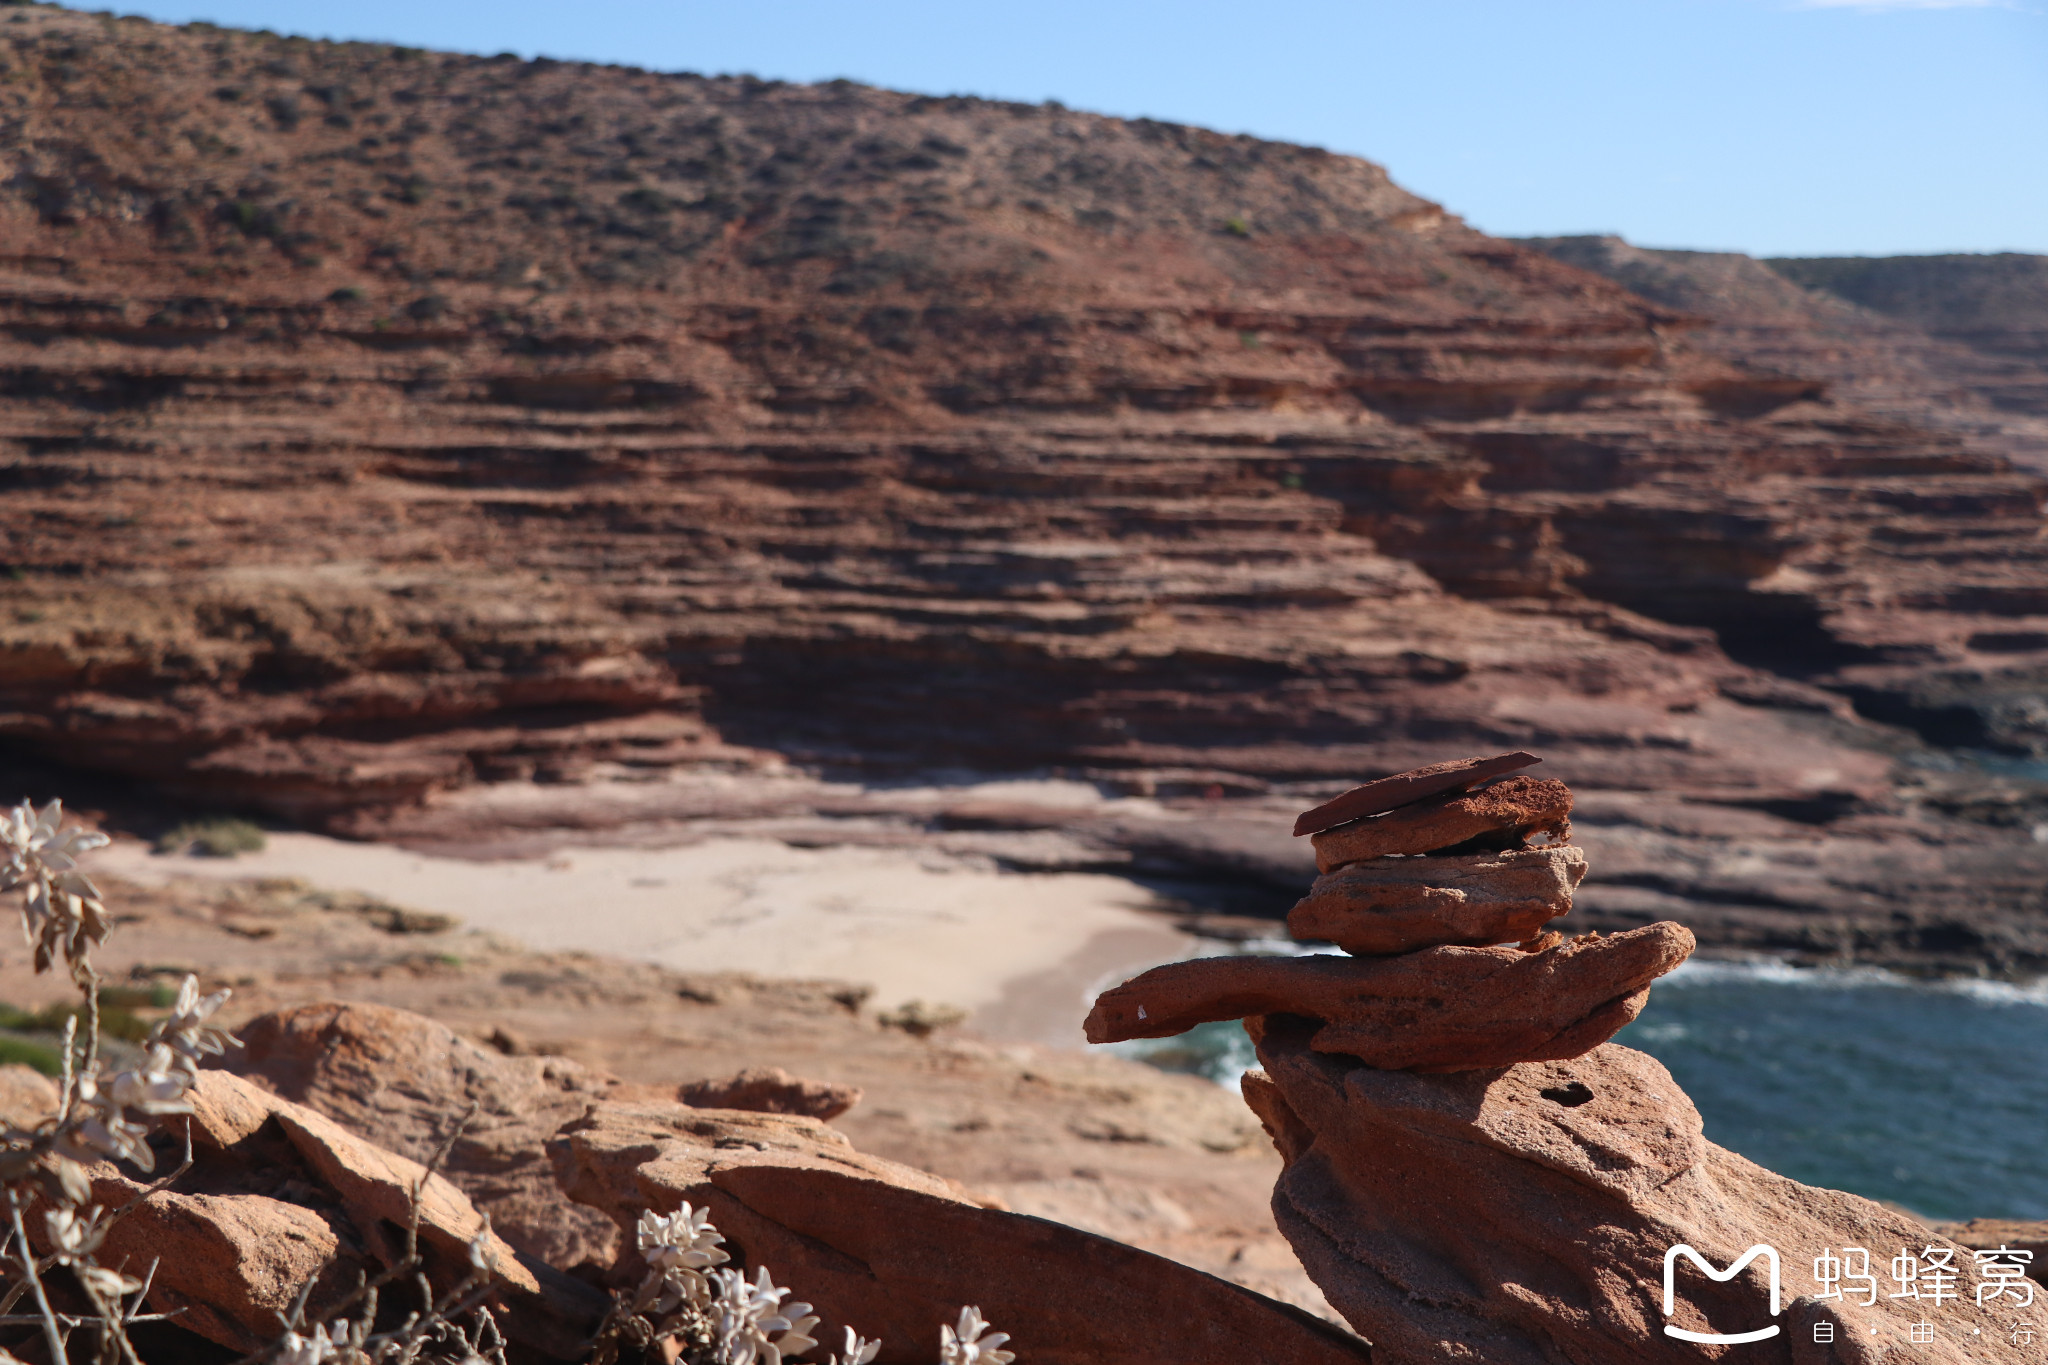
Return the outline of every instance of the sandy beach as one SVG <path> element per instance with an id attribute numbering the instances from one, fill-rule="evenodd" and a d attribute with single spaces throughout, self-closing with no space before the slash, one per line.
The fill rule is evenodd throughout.
<path id="1" fill-rule="evenodd" d="M 880 1009 L 918 1000 L 967 1010 L 969 1027 L 992 1039 L 1081 1046 L 1079 1024 L 1094 991 L 1139 969 L 1191 953 L 1198 943 L 1148 907 L 1152 894 L 1125 878 L 1091 873 L 1011 873 L 991 869 L 985 860 L 925 850 L 861 847 L 795 847 L 766 838 L 716 838 L 672 848 L 564 847 L 535 860 L 476 861 L 301 833 L 276 833 L 263 851 L 230 859 L 158 854 L 139 841 L 123 839 L 95 857 L 94 870 L 150 886 L 177 878 L 296 878 L 320 887 L 358 891 L 410 908 L 457 916 L 469 927 L 512 937 L 539 951 L 581 950 L 649 961 L 689 971 L 743 971 L 781 977 L 825 977 L 867 984 Z"/>

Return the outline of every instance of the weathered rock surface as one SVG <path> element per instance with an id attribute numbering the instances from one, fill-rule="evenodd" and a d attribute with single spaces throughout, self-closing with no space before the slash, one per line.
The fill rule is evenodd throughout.
<path id="1" fill-rule="evenodd" d="M 794 1077 L 780 1067 L 749 1068 L 729 1076 L 688 1083 L 679 1088 L 676 1098 L 693 1107 L 800 1115 L 828 1122 L 850 1111 L 861 1100 L 860 1088 L 842 1083 L 809 1081 Z"/>
<path id="2" fill-rule="evenodd" d="M 56 1112 L 60 1096 L 57 1086 L 51 1079 L 22 1064 L 11 1063 L 0 1066 L 0 1121 L 22 1128 L 32 1128 L 44 1118 Z"/>
<path id="3" fill-rule="evenodd" d="M 2028 1274 L 2037 1280 L 2048 1281 L 2048 1221 L 2030 1221 L 1984 1218 L 1943 1226 L 1937 1229 L 1947 1239 L 1975 1250 L 1988 1250 L 2007 1247 L 2031 1252 L 2034 1256 L 2028 1266 Z"/>
<path id="4" fill-rule="evenodd" d="M 1444 761 L 1362 784 L 1298 816 L 1293 832 L 1297 837 L 1319 832 L 1347 822 L 1391 810 L 1446 792 L 1463 790 L 1486 779 L 1540 762 L 1535 756 L 1519 752 L 1486 757 Z"/>
<path id="5" fill-rule="evenodd" d="M 801 1103 L 844 1112 L 854 1088 L 814 1084 L 764 1066 L 680 1088 L 627 1083 L 567 1059 L 501 1055 L 405 1010 L 329 1003 L 262 1014 L 245 1026 L 238 1067 L 363 1132 L 431 1152 L 468 1104 L 482 1110 L 446 1161 L 447 1174 L 529 1247 L 552 1247 L 564 1265 L 622 1253 L 626 1274 L 637 1260 L 620 1231 L 644 1208 L 671 1209 L 682 1199 L 706 1205 L 737 1246 L 829 1312 L 873 1336 L 886 1325 L 903 1336 L 885 1360 L 928 1360 L 936 1346 L 936 1323 L 969 1301 L 998 1316 L 989 1290 L 944 1304 L 945 1295 L 977 1276 L 1003 1274 L 1020 1283 L 1021 1270 L 996 1267 L 997 1250 L 961 1256 L 955 1269 L 920 1290 L 931 1264 L 957 1255 L 943 1239 L 958 1233 L 1015 1242 L 1018 1226 L 952 1228 L 921 1204 L 876 1192 L 890 1186 L 997 1218 L 959 1183 L 856 1151 L 844 1136 L 814 1118 L 773 1109 Z M 1357 1347 L 1293 1309 L 1137 1250 L 1039 1220 L 1003 1214 L 1025 1227 L 1025 1244 L 1044 1256 L 1077 1251 L 1083 1274 L 1107 1278 L 1075 1314 L 1093 1311 L 1115 1292 L 1134 1323 L 1201 1312 L 1217 1319 L 1219 1350 L 1253 1340 L 1261 1322 L 1302 1336 L 1307 1360 L 1356 1358 Z M 1122 1348 L 1112 1326 L 1078 1338 L 1078 1350 Z M 1074 1323 L 1061 1318 L 1047 1328 L 1046 1349 L 1056 1356 Z M 700 1107 L 719 1095 L 747 1105 L 745 1110 Z M 1138 1286 L 1157 1285 L 1165 1298 L 1137 1298 Z M 846 1256 L 859 1254 L 872 1268 L 855 1274 Z M 1026 1289 L 1019 1289 L 1011 1319 L 1021 1322 Z"/>
<path id="6" fill-rule="evenodd" d="M 1611 1043 L 1578 1058 L 1438 1077 L 1377 1070 L 1313 1049 L 1309 1025 L 1271 1021 L 1258 1045 L 1264 1071 L 1247 1074 L 1244 1090 L 1288 1165 L 1273 1198 L 1280 1225 L 1326 1295 L 1390 1362 L 1487 1361 L 1487 1365 L 1696 1363 L 1703 1347 L 1665 1336 L 1661 1297 L 1664 1256 L 1674 1244 L 1690 1245 L 1720 1270 L 1761 1242 L 1780 1254 L 1785 1312 L 1773 1319 L 1762 1266 L 1722 1283 L 1690 1270 L 1676 1276 L 1673 1325 L 1696 1332 L 1735 1333 L 1779 1325 L 1775 1338 L 1739 1348 L 1743 1360 L 1851 1365 L 1900 1360 L 1951 1363 L 2038 1360 L 2041 1346 L 2015 1347 L 2001 1330 L 2013 1314 L 1977 1313 L 1971 1253 L 1903 1216 L 1855 1196 L 1798 1185 L 1705 1141 L 1698 1112 L 1657 1061 Z M 1899 1250 L 1951 1249 L 1964 1301 L 1931 1313 L 1922 1302 L 1889 1299 L 1884 1267 Z M 1866 1248 L 1880 1280 L 1875 1306 L 1819 1300 L 1812 1265 L 1825 1249 Z M 1925 1316 L 1941 1324 L 1934 1343 L 1908 1344 L 1907 1328 Z M 1814 1324 L 1833 1324 L 1832 1344 L 1815 1344 Z"/>
<path id="7" fill-rule="evenodd" d="M 317 1112 L 287 1101 L 229 1073 L 207 1070 L 191 1092 L 195 1166 L 175 1187 L 151 1195 L 110 1232 L 101 1254 L 105 1264 L 139 1268 L 158 1263 L 148 1303 L 156 1311 L 184 1310 L 179 1325 L 234 1350 L 250 1350 L 276 1339 L 278 1318 L 308 1281 L 315 1285 L 308 1307 L 314 1318 L 353 1287 L 358 1273 L 373 1273 L 400 1260 L 417 1190 L 421 1250 L 429 1279 L 442 1291 L 468 1275 L 470 1243 L 481 1234 L 502 1286 L 503 1324 L 509 1337 L 546 1355 L 568 1359 L 605 1309 L 602 1296 L 484 1230 L 483 1216 L 460 1190 L 419 1163 L 366 1142 Z M 142 1184 L 104 1163 L 92 1170 L 94 1199 L 103 1207 L 120 1207 L 142 1191 Z M 169 1159 L 170 1135 L 155 1138 L 160 1161 Z"/>
<path id="8" fill-rule="evenodd" d="M 1576 785 L 1843 812 L 1882 808 L 1854 744 L 1808 735 L 1813 762 L 1776 753 L 1785 712 L 1839 701 L 1797 681 L 1816 668 L 1860 698 L 1916 696 L 1915 723 L 1979 714 L 2000 747 L 2035 744 L 2013 648 L 2048 623 L 2036 482 L 1953 435 L 1831 404 L 1808 376 L 1758 373 L 1686 342 L 1679 319 L 1597 277 L 1473 231 L 1359 161 L 1301 148 L 1036 107 L 298 42 L 21 7 L 3 105 L 21 161 L 0 201 L 0 442 L 6 443 L 0 737 L 26 752 L 363 834 L 439 818 L 414 803 L 495 778 L 563 779 L 773 763 L 770 753 L 896 772 L 940 763 L 1069 771 L 1169 792 L 1354 782 L 1462 735 L 1474 752 L 1539 742 Z M 1829 672 L 1854 661 L 1898 676 L 1852 685 Z"/>
<path id="9" fill-rule="evenodd" d="M 1394 958 L 1306 957 L 1216 957 L 1164 965 L 1102 994 L 1086 1020 L 1086 1035 L 1092 1043 L 1171 1036 L 1203 1022 L 1276 1015 L 1313 1019 L 1312 1044 L 1318 1051 L 1346 1054 L 1375 1067 L 1436 1072 L 1496 1067 L 1515 1060 L 1575 1057 L 1604 1041 L 1639 1014 L 1651 982 L 1679 965 L 1694 948 L 1693 936 L 1681 926 L 1665 923 L 1608 937 L 1588 936 L 1532 953 L 1513 948 L 1437 947 Z"/>
<path id="10" fill-rule="evenodd" d="M 750 1068 L 732 1076 L 672 1086 L 630 1084 L 603 1070 L 560 1057 L 506 1056 L 411 1011 L 360 1003 L 323 1002 L 257 1015 L 238 1031 L 245 1045 L 222 1059 L 228 1068 L 284 1097 L 312 1108 L 371 1142 L 421 1162 L 439 1149 L 473 1105 L 476 1109 L 442 1163 L 441 1172 L 492 1218 L 495 1229 L 512 1245 L 555 1266 L 610 1265 L 618 1254 L 617 1232 L 610 1219 L 562 1194 L 543 1145 L 561 1126 L 582 1116 L 594 1102 L 610 1098 L 677 1100 L 703 1108 L 806 1114 L 824 1120 L 844 1114 L 860 1099 L 858 1087 L 802 1080 L 779 1068 Z"/>
<path id="11" fill-rule="evenodd" d="M 1317 832 L 1311 837 L 1318 871 L 1327 873 L 1355 862 L 1394 855 L 1426 855 L 1486 837 L 1503 848 L 1513 848 L 1532 837 L 1543 835 L 1555 844 L 1569 841 L 1572 794 L 1563 781 L 1512 775 L 1472 792 L 1426 800 L 1378 815 Z"/>
<path id="12" fill-rule="evenodd" d="M 1582 849 L 1561 845 L 1472 855 L 1373 859 L 1323 874 L 1286 918 L 1289 932 L 1297 941 L 1332 942 L 1354 954 L 1379 956 L 1439 945 L 1484 946 L 1527 939 L 1572 908 L 1572 891 L 1586 875 L 1588 864 Z"/>
<path id="13" fill-rule="evenodd" d="M 245 1045 L 222 1060 L 238 1074 L 328 1117 L 359 1136 L 415 1161 L 426 1161 L 447 1139 L 472 1104 L 478 1110 L 450 1151 L 440 1171 L 491 1217 L 495 1228 L 509 1243 L 553 1265 L 609 1264 L 618 1251 L 612 1223 L 561 1195 L 543 1148 L 546 1139 L 597 1100 L 622 1090 L 618 1080 L 564 1059 L 503 1056 L 414 1013 L 372 1005 L 321 1002 L 253 1018 L 239 1033 Z"/>
<path id="14" fill-rule="evenodd" d="M 2005 412 L 2048 418 L 2048 255 L 2004 252 L 1891 257 L 1777 258 L 1763 262 L 1781 276 L 1808 289 L 1924 330 L 1929 336 L 1965 347 L 1984 362 L 1970 386 L 1990 405 Z"/>
<path id="15" fill-rule="evenodd" d="M 938 1327 L 970 1302 L 1010 1333 L 1019 1356 L 1051 1365 L 1182 1365 L 1187 1361 L 1282 1360 L 1310 1365 L 1373 1360 L 1368 1346 L 1315 1318 L 1183 1266 L 1061 1224 L 978 1206 L 935 1177 L 853 1151 L 843 1135 L 801 1116 L 700 1112 L 683 1106 L 605 1103 L 550 1143 L 565 1189 L 630 1226 L 642 1209 L 669 1212 L 685 1201 L 704 1209 L 751 1264 L 768 1266 L 778 1283 L 795 1283 L 831 1327 L 848 1326 L 883 1341 L 882 1365 L 929 1361 L 938 1346 Z M 620 1265 L 622 1279 L 638 1272 L 637 1256 Z"/>

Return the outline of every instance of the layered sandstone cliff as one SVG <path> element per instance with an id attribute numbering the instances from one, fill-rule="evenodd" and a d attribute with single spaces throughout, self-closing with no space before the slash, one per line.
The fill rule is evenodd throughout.
<path id="1" fill-rule="evenodd" d="M 2040 418 L 2048 413 L 2048 256 L 2009 252 L 1902 257 L 1779 258 L 1766 262 L 1774 271 L 1800 285 L 1923 330 L 1937 338 L 1966 348 L 1984 360 L 1976 387 L 1995 408 Z"/>
<path id="2" fill-rule="evenodd" d="M 1954 432 L 1832 402 L 1818 378 L 1751 365 L 1689 340 L 1687 319 L 1596 276 L 1474 231 L 1357 159 L 1170 125 L 963 99 L 439 55 L 24 9 L 0 23 L 0 112 L 20 153 L 0 206 L 0 562 L 0 735 L 13 750 L 338 829 L 394 831 L 436 795 L 500 777 L 559 781 L 795 761 L 868 773 L 1057 767 L 1147 791 L 1255 792 L 1400 768 L 1425 749 L 1541 743 L 1582 791 L 1691 792 L 1794 824 L 1901 812 L 1876 746 L 1911 742 L 1851 724 L 1842 700 L 1941 741 L 2035 753 L 2048 729 L 2011 667 L 2048 638 L 2038 479 Z M 2026 882 L 2025 846 L 1949 828 L 1866 835 L 1956 881 L 1942 848 L 1992 839 Z M 2016 896 L 1963 889 L 1964 903 L 2015 913 Z"/>
<path id="3" fill-rule="evenodd" d="M 1963 432 L 2036 468 L 2048 453 L 2042 338 L 2048 335 L 2048 258 L 2026 255 L 1760 259 L 1737 253 L 1641 247 L 1610 235 L 1522 238 L 1520 243 L 1621 284 L 1643 297 L 1700 320 L 1691 343 L 1739 362 L 1825 379 L 1835 395 L 1871 411 Z"/>

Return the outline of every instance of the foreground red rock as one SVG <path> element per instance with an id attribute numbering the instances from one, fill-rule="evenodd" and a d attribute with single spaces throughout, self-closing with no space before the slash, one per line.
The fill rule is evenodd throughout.
<path id="1" fill-rule="evenodd" d="M 314 1284 L 308 1310 L 317 1315 L 353 1287 L 359 1274 L 372 1274 L 399 1261 L 417 1189 L 424 1272 L 443 1291 L 468 1275 L 470 1244 L 481 1235 L 498 1278 L 502 1323 L 509 1338 L 548 1357 L 571 1359 L 604 1310 L 602 1296 L 485 1230 L 483 1215 L 457 1187 L 416 1162 L 368 1143 L 326 1117 L 222 1071 L 203 1071 L 190 1094 L 196 1165 L 175 1187 L 151 1195 L 109 1234 L 102 1253 L 105 1265 L 158 1266 L 148 1301 L 153 1311 L 179 1311 L 178 1326 L 236 1351 L 252 1350 L 276 1340 L 279 1319 L 305 1284 Z M 142 1191 L 142 1184 L 104 1162 L 92 1171 L 94 1199 L 103 1207 L 120 1207 Z"/>
<path id="2" fill-rule="evenodd" d="M 509 1243 L 553 1265 L 608 1264 L 617 1253 L 616 1232 L 609 1221 L 561 1195 L 542 1145 L 557 1128 L 584 1113 L 591 1102 L 620 1090 L 617 1080 L 560 1058 L 505 1057 L 416 1014 L 373 1005 L 318 1003 L 257 1016 L 238 1031 L 244 1045 L 222 1059 L 231 1069 L 288 1099 L 320 1112 L 357 1135 L 417 1162 L 436 1152 L 472 1103 L 479 1109 L 449 1153 L 441 1172 L 491 1216 L 495 1228 Z"/>
<path id="3" fill-rule="evenodd" d="M 671 1087 L 626 1083 L 601 1070 L 560 1057 L 506 1056 L 410 1011 L 360 1003 L 322 1002 L 256 1016 L 238 1030 L 244 1046 L 222 1059 L 227 1067 L 285 1097 L 320 1112 L 359 1136 L 415 1160 L 426 1161 L 471 1106 L 477 1109 L 443 1162 L 441 1172 L 492 1217 L 495 1229 L 512 1245 L 555 1266 L 609 1265 L 619 1253 L 618 1234 L 610 1219 L 563 1195 L 543 1146 L 558 1129 L 604 1098 L 675 1099 L 700 1107 L 836 1117 L 858 1102 L 858 1088 L 799 1079 L 778 1068 L 757 1068 L 724 1078 Z"/>
<path id="4" fill-rule="evenodd" d="M 1563 782 L 1517 775 L 1501 779 L 1475 791 L 1434 798 L 1315 833 L 1312 837 L 1319 872 L 1327 873 L 1354 862 L 1391 855 L 1429 854 L 1489 835 L 1503 840 L 1494 847 L 1514 847 L 1536 835 L 1548 835 L 1555 844 L 1569 841 L 1572 795 Z"/>
<path id="5" fill-rule="evenodd" d="M 1797 1185 L 1705 1140 L 1698 1112 L 1656 1060 L 1611 1043 L 1573 1061 L 1534 1062 L 1453 1076 L 1420 1076 L 1363 1067 L 1311 1048 L 1307 1025 L 1272 1025 L 1258 1044 L 1264 1072 L 1250 1072 L 1243 1088 L 1288 1165 L 1274 1192 L 1274 1213 L 1327 1299 L 1375 1344 L 1375 1359 L 1404 1362 L 1484 1362 L 1484 1365 L 1694 1365 L 1713 1349 L 1759 1365 L 1992 1364 L 2043 1359 L 2040 1338 L 2030 1346 L 2009 1342 L 2005 1329 L 2018 1313 L 1977 1313 L 1969 1250 L 1930 1233 L 1923 1225 L 1855 1196 Z M 1675 1280 L 1673 1325 L 1695 1332 L 1745 1332 L 1778 1325 L 1775 1337 L 1740 1348 L 1706 1348 L 1666 1335 L 1661 1303 L 1663 1260 L 1673 1245 L 1690 1245 L 1719 1270 L 1761 1242 L 1781 1256 L 1784 1313 L 1773 1319 L 1761 1268 L 1721 1284 L 1689 1270 Z M 1886 1263 L 1902 1249 L 1948 1248 L 1964 1301 L 1938 1312 L 1915 1300 L 1890 1300 Z M 1827 1249 L 1868 1249 L 1881 1286 L 1873 1306 L 1820 1301 L 1813 1262 Z M 1930 1344 L 1910 1344 L 1910 1325 L 1939 1318 L 1940 1334 Z M 1816 1344 L 1814 1325 L 1829 1324 L 1832 1342 Z"/>
<path id="6" fill-rule="evenodd" d="M 834 1330 L 845 1325 L 884 1342 L 881 1365 L 923 1365 L 936 1355 L 939 1325 L 971 1302 L 1011 1335 L 1020 1358 L 1045 1365 L 1180 1365 L 1267 1360 L 1297 1365 L 1355 1365 L 1375 1358 L 1364 1343 L 1311 1316 L 1197 1271 L 1068 1226 L 980 1206 L 937 1177 L 854 1151 L 835 1130 L 802 1116 L 695 1111 L 681 1105 L 600 1104 L 548 1144 L 565 1190 L 630 1227 L 643 1209 L 669 1213 L 684 1201 L 703 1209 L 752 1264 L 768 1266 L 778 1284 L 792 1284 Z M 627 1255 L 614 1278 L 637 1277 L 637 1254 Z"/>
<path id="7" fill-rule="evenodd" d="M 1572 908 L 1572 891 L 1586 876 L 1587 859 L 1578 847 L 1559 846 L 1470 855 L 1371 859 L 1323 875 L 1287 916 L 1288 933 L 1298 941 L 1331 942 L 1356 955 L 1390 955 L 1438 945 L 1482 946 L 1526 940 Z"/>
<path id="8" fill-rule="evenodd" d="M 1574 1057 L 1605 1041 L 1640 1012 L 1651 982 L 1675 968 L 1691 953 L 1694 938 L 1680 925 L 1665 923 L 1606 937 L 1589 936 L 1530 954 L 1515 948 L 1438 947 L 1394 958 L 1366 959 L 1334 956 L 1205 958 L 1158 967 L 1100 996 L 1084 1027 L 1091 1043 L 1171 1036 L 1203 1022 L 1273 1015 L 1303 1016 L 1313 1020 L 1312 1045 L 1317 1051 L 1346 1054 L 1375 1067 L 1438 1071 L 1490 1068 L 1516 1061 Z"/>
<path id="9" fill-rule="evenodd" d="M 1080 1264 L 1119 1288 L 1124 1317 L 1155 1325 L 1198 1306 L 1224 1324 L 1226 1346 L 1241 1347 L 1275 1314 L 1280 1334 L 1299 1333 L 1309 1361 L 1357 1359 L 1355 1344 L 1290 1309 L 1156 1257 L 1031 1218 L 956 1228 L 909 1196 L 997 1218 L 960 1184 L 856 1151 L 842 1134 L 811 1117 L 773 1111 L 800 1104 L 835 1109 L 852 1099 L 852 1088 L 808 1082 L 768 1067 L 679 1088 L 628 1084 L 564 1058 L 506 1057 L 404 1009 L 333 1003 L 278 1010 L 241 1026 L 246 1046 L 233 1059 L 248 1076 L 321 1108 L 341 1124 L 403 1150 L 434 1147 L 470 1103 L 482 1111 L 449 1157 L 449 1176 L 529 1246 L 552 1245 L 566 1258 L 635 1258 L 619 1231 L 647 1207 L 667 1212 L 683 1197 L 703 1206 L 717 1185 L 743 1191 L 715 1206 L 720 1227 L 778 1279 L 872 1336 L 885 1325 L 933 1338 L 884 1359 L 929 1361 L 936 1349 L 936 1323 L 971 1302 L 996 1315 L 995 1298 L 966 1282 L 984 1274 L 1022 1274 L 994 1262 L 1000 1251 L 961 1253 L 945 1239 L 958 1235 L 1026 1243 L 1045 1256 L 1080 1249 Z M 1075 1322 L 1023 1311 L 1021 1290 L 1012 1319 L 1050 1321 L 1042 1346 L 1056 1353 Z M 850 1277 L 841 1249 L 861 1238 L 874 1273 Z M 822 1198 L 855 1230 L 824 1231 Z M 1139 1288 L 1156 1279 L 1163 1288 L 1159 1317 Z M 1105 1292 L 1055 1288 L 1099 1309 Z M 959 1268 L 941 1275 L 924 1262 L 959 1257 Z M 716 1097 L 748 1105 L 748 1111 L 700 1107 Z M 1101 1327 L 1075 1339 L 1085 1344 L 1112 1341 Z M 877 1319 L 876 1304 L 897 1304 L 896 1316 Z M 780 1224 L 764 1222 L 758 1210 L 772 1207 Z M 929 1272 L 936 1289 L 915 1289 Z"/>

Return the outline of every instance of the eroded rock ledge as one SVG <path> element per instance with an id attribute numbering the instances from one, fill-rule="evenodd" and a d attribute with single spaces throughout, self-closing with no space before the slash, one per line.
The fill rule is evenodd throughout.
<path id="1" fill-rule="evenodd" d="M 1812 1261 L 1828 1248 L 1863 1247 L 1878 1261 L 1931 1246 L 1952 1250 L 1967 1297 L 1974 1282 L 1972 1251 L 1870 1201 L 1782 1178 L 1704 1139 L 1698 1111 L 1656 1060 L 1611 1042 L 1577 1058 L 1435 1077 L 1375 1069 L 1313 1051 L 1302 1027 L 1268 1026 L 1243 1091 L 1288 1164 L 1273 1198 L 1278 1223 L 1327 1297 L 1391 1361 L 1483 1360 L 1491 1364 L 1696 1362 L 1701 1347 L 1666 1336 L 1660 1299 L 1664 1256 L 1683 1243 L 1723 1268 L 1760 1242 L 1781 1253 L 1785 1311 L 1773 1319 L 1760 1271 L 1724 1284 L 1691 1275 L 1670 1325 L 1725 1334 L 1781 1326 L 1777 1339 L 1743 1348 L 1746 1359 L 1849 1364 L 1904 1358 L 1910 1325 L 1927 1315 L 1920 1302 L 1879 1297 L 1874 1307 L 1818 1301 Z M 1953 1304 L 1938 1344 L 1910 1347 L 1914 1360 L 1985 1363 L 2024 1358 L 1993 1336 L 1970 1338 L 1961 1305 Z M 1833 1344 L 1815 1344 L 1814 1323 L 1834 1323 Z"/>

